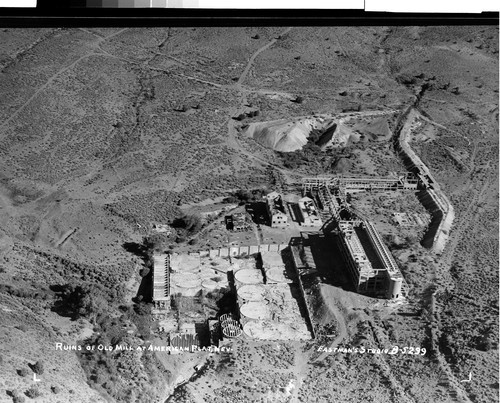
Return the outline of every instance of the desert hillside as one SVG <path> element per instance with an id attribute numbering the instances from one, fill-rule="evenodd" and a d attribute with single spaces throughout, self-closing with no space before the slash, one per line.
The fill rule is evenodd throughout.
<path id="1" fill-rule="evenodd" d="M 164 402 L 312 402 L 498 402 L 498 91 L 499 85 L 498 26 L 366 27 L 294 27 L 50 28 L 0 29 L 0 402 Z M 258 202 L 271 189 L 299 196 L 302 177 L 336 174 L 386 176 L 407 170 L 393 143 L 411 109 L 418 118 L 411 132 L 412 147 L 434 176 L 454 207 L 456 216 L 445 251 L 437 256 L 419 243 L 429 216 L 415 194 L 395 195 L 358 193 L 352 202 L 377 223 L 412 291 L 404 304 L 387 306 L 380 300 L 357 295 L 349 287 L 346 273 L 328 277 L 317 291 L 319 337 L 310 341 L 264 342 L 235 340 L 230 355 L 163 356 L 142 351 L 85 352 L 86 346 L 126 344 L 134 347 L 160 341 L 159 325 L 150 319 L 151 304 L 143 296 L 150 285 L 151 252 L 158 244 L 172 252 L 186 253 L 237 245 L 282 244 L 298 234 L 251 223 L 244 235 L 231 235 L 223 224 L 225 206 Z M 362 344 L 377 346 L 394 344 L 428 349 L 425 356 L 350 355 L 320 352 L 318 346 Z M 390 216 L 410 210 L 416 214 L 414 232 L 396 227 Z M 82 347 L 82 351 L 56 349 L 57 343 Z M 472 374 L 472 382 L 460 382 Z"/>

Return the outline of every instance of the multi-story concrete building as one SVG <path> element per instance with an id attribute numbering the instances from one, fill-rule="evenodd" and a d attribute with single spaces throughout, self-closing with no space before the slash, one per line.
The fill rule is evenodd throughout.
<path id="1" fill-rule="evenodd" d="M 406 284 L 399 269 L 392 256 L 383 242 L 379 234 L 372 223 L 368 221 L 355 220 L 353 221 L 340 221 L 338 226 L 339 230 L 338 238 L 338 244 L 354 284 L 357 292 L 369 295 L 378 296 L 384 296 L 390 299 L 403 297 L 406 292 Z"/>
<path id="2" fill-rule="evenodd" d="M 270 226 L 274 228 L 285 228 L 288 224 L 288 218 L 285 209 L 282 197 L 280 194 L 274 191 L 270 193 L 266 196 L 266 206 L 270 221 Z"/>

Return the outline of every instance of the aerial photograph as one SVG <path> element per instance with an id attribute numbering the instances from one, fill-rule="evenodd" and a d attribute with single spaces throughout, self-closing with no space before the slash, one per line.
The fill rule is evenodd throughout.
<path id="1" fill-rule="evenodd" d="M 29 403 L 299 403 L 499 403 L 499 25 L 444 25 L 302 26 L 235 26 L 0 28 L 0 402 Z"/>

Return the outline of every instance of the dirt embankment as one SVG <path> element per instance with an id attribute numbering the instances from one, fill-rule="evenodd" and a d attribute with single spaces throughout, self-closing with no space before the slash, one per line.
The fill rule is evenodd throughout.
<path id="1" fill-rule="evenodd" d="M 450 204 L 443 203 L 437 192 L 431 189 L 422 189 L 417 195 L 417 196 L 424 207 L 431 213 L 432 219 L 426 232 L 422 240 L 422 245 L 436 253 L 440 254 L 444 250 L 453 222 L 455 216 L 453 206 Z"/>
<path id="2" fill-rule="evenodd" d="M 422 242 L 423 246 L 431 249 L 436 253 L 442 253 L 448 239 L 455 215 L 453 207 L 447 197 L 441 189 L 426 166 L 410 147 L 410 131 L 416 127 L 419 115 L 416 111 L 411 110 L 405 123 L 398 137 L 396 146 L 404 162 L 408 169 L 418 174 L 424 183 L 424 186 L 418 195 L 419 199 L 426 208 L 431 214 L 432 220 Z"/>

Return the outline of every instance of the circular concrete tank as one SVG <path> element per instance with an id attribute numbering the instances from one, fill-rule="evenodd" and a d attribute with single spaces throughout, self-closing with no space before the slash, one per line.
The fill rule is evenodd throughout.
<path id="1" fill-rule="evenodd" d="M 237 271 L 235 274 L 235 279 L 241 283 L 246 284 L 261 284 L 263 283 L 263 279 L 262 275 L 260 271 L 255 269 L 244 269 Z"/>
<path id="2" fill-rule="evenodd" d="M 268 283 L 270 282 L 283 283 L 292 283 L 293 281 L 285 276 L 285 268 L 283 267 L 275 267 L 266 271 L 266 275 Z"/>
<path id="3" fill-rule="evenodd" d="M 207 290 L 212 291 L 222 287 L 223 285 L 223 283 L 214 281 L 210 279 L 209 279 L 202 281 L 202 287 Z"/>
<path id="4" fill-rule="evenodd" d="M 247 318 L 252 319 L 266 319 L 270 317 L 270 313 L 267 305 L 263 302 L 251 301 L 244 304 L 240 307 L 240 311 L 241 315 Z"/>
<path id="5" fill-rule="evenodd" d="M 293 301 L 297 300 L 293 296 L 291 292 L 291 288 L 288 283 L 278 283 L 272 285 L 268 287 L 268 291 L 270 299 L 281 301 L 282 300 L 289 301 Z M 300 292 L 297 286 L 292 286 L 296 288 L 298 294 Z"/>
<path id="6" fill-rule="evenodd" d="M 201 279 L 196 274 L 192 273 L 182 273 L 177 275 L 173 276 L 173 280 L 176 286 L 180 288 L 184 288 L 187 289 L 192 288 L 196 288 L 201 286 Z"/>
<path id="7" fill-rule="evenodd" d="M 244 285 L 239 288 L 237 292 L 239 297 L 246 301 L 262 301 L 266 292 L 265 288 L 260 285 L 249 284 L 251 285 Z"/>
<path id="8" fill-rule="evenodd" d="M 281 252 L 277 251 L 273 252 L 261 252 L 261 256 L 264 268 L 265 267 L 271 268 L 274 267 L 278 267 L 283 266 L 283 259 L 281 255 Z"/>

